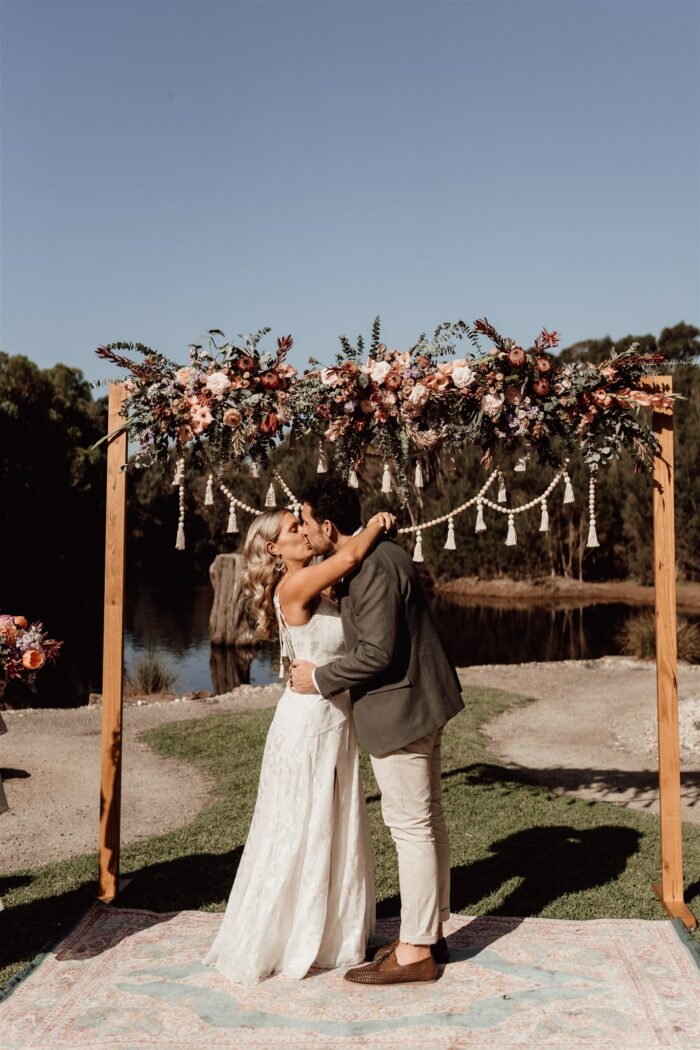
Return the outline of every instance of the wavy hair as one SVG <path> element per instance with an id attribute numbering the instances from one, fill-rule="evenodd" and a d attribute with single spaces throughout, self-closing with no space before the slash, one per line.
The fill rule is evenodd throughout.
<path id="1" fill-rule="evenodd" d="M 280 571 L 276 566 L 277 559 L 267 549 L 267 544 L 276 541 L 279 534 L 284 516 L 288 511 L 284 508 L 277 508 L 264 512 L 254 519 L 247 533 L 244 549 L 245 567 L 241 577 L 241 589 L 244 594 L 250 618 L 259 637 L 268 640 L 275 636 L 277 624 L 273 601 L 275 587 L 281 575 Z"/>

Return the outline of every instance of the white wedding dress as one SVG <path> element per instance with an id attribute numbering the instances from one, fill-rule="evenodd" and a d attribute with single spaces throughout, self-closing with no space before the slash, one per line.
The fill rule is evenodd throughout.
<path id="1" fill-rule="evenodd" d="M 266 740 L 254 815 L 221 927 L 203 962 L 213 965 L 233 982 L 250 984 L 274 973 L 301 979 L 313 965 L 327 969 L 361 963 L 374 926 L 375 905 L 371 848 L 365 802 L 359 774 L 358 749 L 348 693 L 329 701 L 317 694 L 297 694 L 288 685 L 279 702 Z M 288 655 L 321 665 L 345 653 L 340 615 L 334 603 L 323 596 L 307 625 L 287 626 L 275 596 L 281 639 Z"/>

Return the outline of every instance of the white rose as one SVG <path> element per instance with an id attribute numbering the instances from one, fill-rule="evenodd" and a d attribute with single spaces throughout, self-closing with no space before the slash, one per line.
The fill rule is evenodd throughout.
<path id="1" fill-rule="evenodd" d="M 381 361 L 379 362 L 373 363 L 370 374 L 373 381 L 378 384 L 382 383 L 391 369 L 391 365 L 389 362 Z"/>
<path id="2" fill-rule="evenodd" d="M 322 368 L 320 375 L 321 381 L 328 386 L 334 386 L 336 381 L 337 373 L 336 368 Z"/>
<path id="3" fill-rule="evenodd" d="M 467 365 L 455 367 L 452 372 L 452 379 L 455 386 L 461 389 L 469 385 L 474 380 L 474 373 Z"/>
<path id="4" fill-rule="evenodd" d="M 416 406 L 421 407 L 426 404 L 430 396 L 430 392 L 427 387 L 420 383 L 416 383 L 411 392 L 408 399 L 409 403 Z"/>
<path id="5" fill-rule="evenodd" d="M 215 395 L 221 395 L 230 387 L 230 381 L 224 372 L 216 372 L 208 375 L 206 382 L 206 387 Z"/>
<path id="6" fill-rule="evenodd" d="M 503 402 L 498 396 L 491 394 L 485 394 L 481 400 L 481 408 L 485 415 L 494 420 L 498 419 L 502 412 L 503 408 Z"/>

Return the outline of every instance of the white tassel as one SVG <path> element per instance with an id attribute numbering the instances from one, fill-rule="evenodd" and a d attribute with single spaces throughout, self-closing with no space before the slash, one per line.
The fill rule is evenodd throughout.
<path id="1" fill-rule="evenodd" d="M 185 550 L 185 532 L 184 528 L 185 512 L 185 492 L 183 476 L 182 475 L 179 484 L 178 501 L 179 505 L 178 526 L 175 546 L 177 550 Z M 184 464 L 184 459 L 180 462 Z"/>
<path id="2" fill-rule="evenodd" d="M 595 520 L 590 521 L 587 542 L 586 546 L 589 548 L 599 547 L 599 543 L 596 530 Z"/>
<path id="3" fill-rule="evenodd" d="M 574 502 L 575 500 L 574 492 L 570 478 L 568 474 L 565 474 L 565 490 L 563 500 L 563 504 L 568 504 Z"/>
<path id="4" fill-rule="evenodd" d="M 226 533 L 236 533 L 239 531 L 235 505 L 231 500 L 229 510 L 229 516 Z"/>
<path id="5" fill-rule="evenodd" d="M 509 546 L 513 546 L 517 544 L 517 536 L 514 521 L 514 517 L 511 513 L 508 518 L 508 530 L 505 544 Z"/>
<path id="6" fill-rule="evenodd" d="M 252 459 L 250 469 L 250 473 L 253 478 L 259 478 L 259 467 L 257 461 L 253 460 Z"/>
<path id="7" fill-rule="evenodd" d="M 328 469 L 325 451 L 323 447 L 322 442 L 319 442 L 319 452 L 317 466 L 317 473 L 326 473 Z"/>
<path id="8" fill-rule="evenodd" d="M 502 474 L 499 474 L 499 485 L 497 497 L 497 503 L 505 503 L 507 500 L 507 495 L 506 491 L 505 482 Z"/>
<path id="9" fill-rule="evenodd" d="M 213 492 L 213 475 L 210 473 L 208 476 L 206 487 L 204 502 L 204 506 L 209 506 L 213 505 L 214 501 Z"/>
<path id="10" fill-rule="evenodd" d="M 417 461 L 415 469 L 414 484 L 417 489 L 424 487 L 423 475 L 420 461 Z"/>
<path id="11" fill-rule="evenodd" d="M 173 486 L 178 486 L 182 482 L 184 475 L 184 468 L 185 464 L 184 457 L 178 459 L 175 472 L 172 483 Z"/>
<path id="12" fill-rule="evenodd" d="M 381 490 L 382 493 L 391 493 L 391 477 L 389 465 L 387 461 L 385 461 L 383 470 Z"/>
<path id="13" fill-rule="evenodd" d="M 422 536 L 420 531 L 418 531 L 413 556 L 413 562 L 423 562 Z"/>
<path id="14" fill-rule="evenodd" d="M 357 474 L 354 467 L 350 469 L 348 477 L 348 486 L 355 489 L 359 488 L 359 483 Z"/>
<path id="15" fill-rule="evenodd" d="M 541 514 L 541 519 L 539 529 L 540 532 L 545 532 L 549 531 L 549 517 L 547 503 L 543 500 L 541 504 L 542 511 Z"/>
<path id="16" fill-rule="evenodd" d="M 267 491 L 265 499 L 265 507 L 269 508 L 276 507 L 276 494 L 273 481 L 271 482 Z"/>
<path id="17" fill-rule="evenodd" d="M 475 532 L 481 532 L 486 531 L 487 527 L 485 523 L 483 511 L 483 505 L 481 501 L 477 501 L 477 516 L 475 526 Z"/>
<path id="18" fill-rule="evenodd" d="M 452 518 L 448 518 L 448 529 L 446 541 L 443 549 L 448 550 L 455 550 L 456 546 L 454 528 L 454 523 Z"/>
<path id="19" fill-rule="evenodd" d="M 513 468 L 514 472 L 525 472 L 527 468 L 527 459 L 524 455 L 518 459 L 518 460 Z"/>

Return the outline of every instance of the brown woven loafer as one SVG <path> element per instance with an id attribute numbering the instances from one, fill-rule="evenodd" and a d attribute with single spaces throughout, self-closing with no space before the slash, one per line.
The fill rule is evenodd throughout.
<path id="1" fill-rule="evenodd" d="M 421 982 L 431 982 L 437 979 L 438 973 L 435 961 L 431 956 L 417 963 L 402 966 L 396 961 L 395 949 L 389 955 L 384 957 L 379 963 L 374 962 L 348 970 L 345 974 L 345 979 L 353 983 L 369 985 L 386 985 Z"/>
<path id="2" fill-rule="evenodd" d="M 444 937 L 438 940 L 434 945 L 431 945 L 431 953 L 437 965 L 445 965 L 449 960 L 449 948 Z M 372 961 L 376 964 L 386 957 L 395 949 L 399 942 L 396 938 L 395 940 L 379 947 L 374 954 Z"/>

